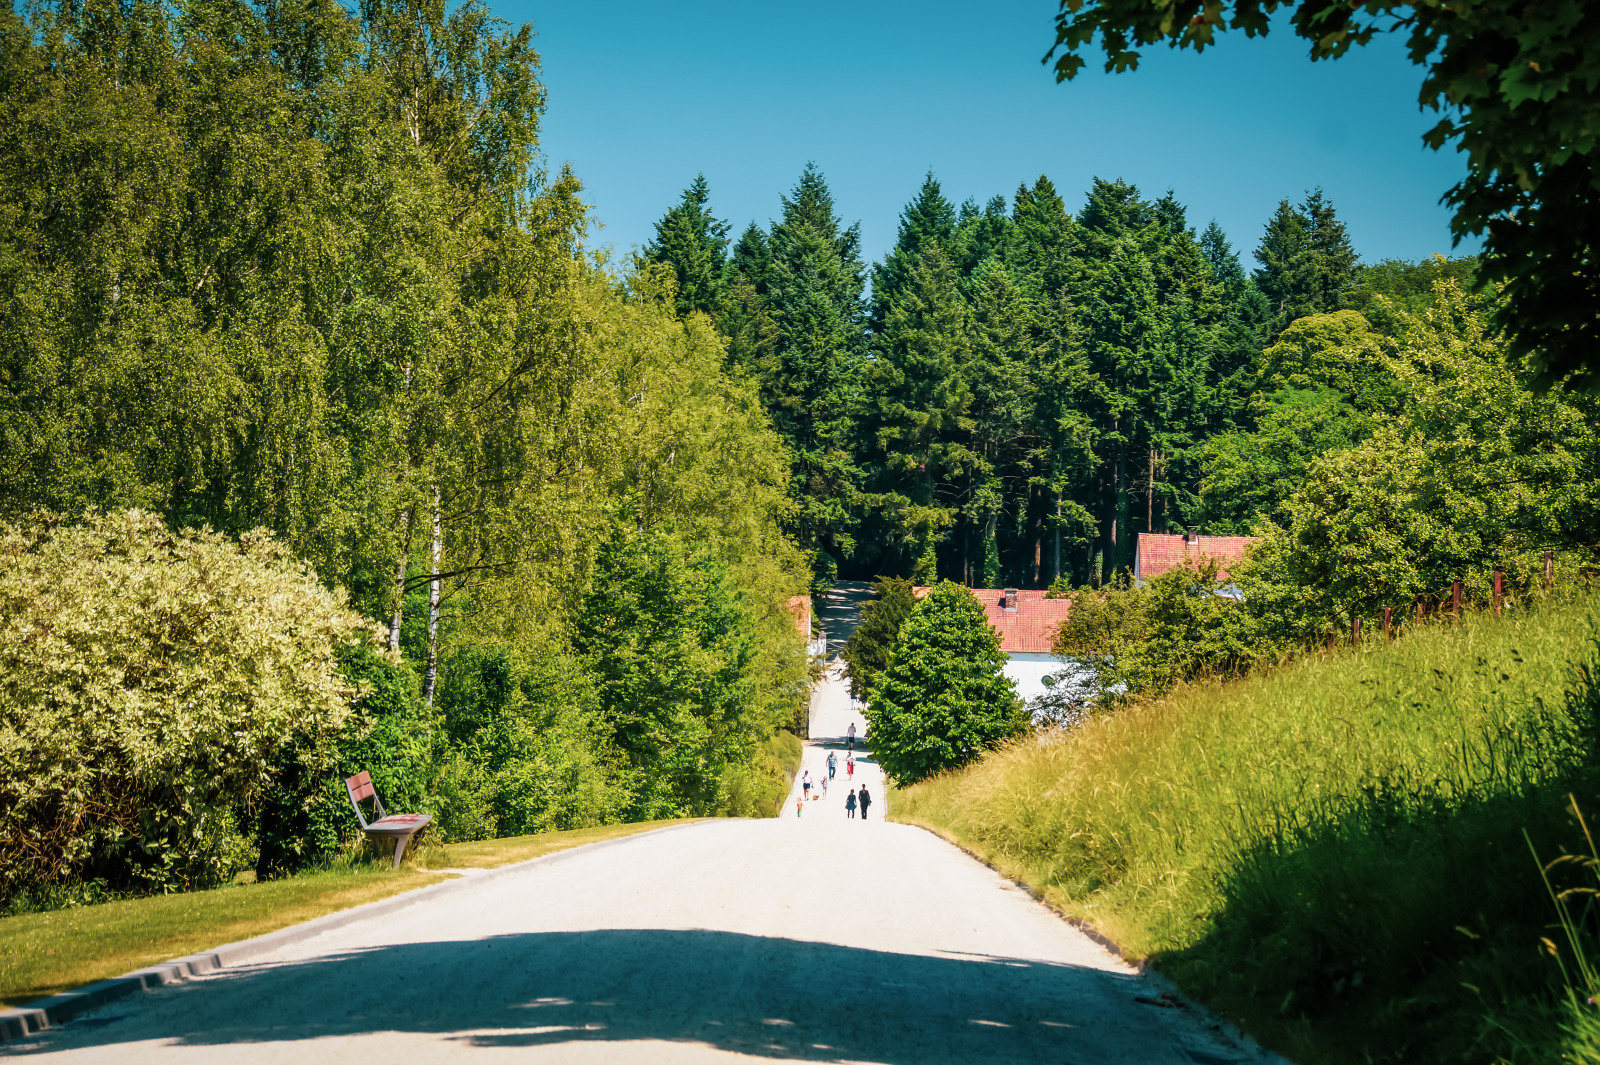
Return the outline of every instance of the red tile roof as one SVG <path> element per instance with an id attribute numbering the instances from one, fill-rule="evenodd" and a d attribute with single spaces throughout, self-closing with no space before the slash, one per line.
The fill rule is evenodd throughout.
<path id="1" fill-rule="evenodd" d="M 1191 545 L 1185 535 L 1142 533 L 1137 538 L 1136 578 L 1146 580 L 1183 565 L 1191 559 L 1211 557 L 1225 563 L 1241 559 L 1247 546 L 1257 541 L 1256 537 L 1220 536 L 1196 536 L 1198 543 Z M 1226 566 L 1218 570 L 1218 580 L 1225 580 L 1230 576 Z"/>
<path id="2" fill-rule="evenodd" d="M 1067 599 L 1047 599 L 1045 590 L 1017 590 L 1017 611 L 1007 611 L 1001 606 L 1005 590 L 973 588 L 972 593 L 984 607 L 990 625 L 1000 636 L 1002 650 L 1009 654 L 1022 653 L 1048 653 L 1052 651 L 1056 627 L 1068 618 L 1071 602 Z M 916 598 L 922 598 L 930 590 L 922 585 L 913 589 Z"/>

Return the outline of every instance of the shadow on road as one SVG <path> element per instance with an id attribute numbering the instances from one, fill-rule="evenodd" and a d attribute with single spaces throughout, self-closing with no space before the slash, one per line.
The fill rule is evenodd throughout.
<path id="1" fill-rule="evenodd" d="M 1129 1004 L 1137 979 L 1090 969 L 1006 957 L 905 955 L 787 939 L 708 931 L 604 930 L 387 946 L 303 962 L 237 970 L 156 992 L 158 997 L 90 1028 L 70 1026 L 34 1048 L 115 1047 L 136 1040 L 172 1040 L 178 1047 L 271 1043 L 380 1032 L 412 1032 L 444 1037 L 469 1047 L 545 1047 L 593 1041 L 660 1040 L 703 1045 L 772 1059 L 821 1060 L 847 1059 L 908 1065 L 931 1060 L 979 1065 L 1013 1061 L 1184 1062 L 1160 1033 L 1160 1009 Z M 1147 1030 L 1130 1032 L 1129 1013 L 1151 1021 Z M 839 906 L 849 906 L 847 874 Z"/>

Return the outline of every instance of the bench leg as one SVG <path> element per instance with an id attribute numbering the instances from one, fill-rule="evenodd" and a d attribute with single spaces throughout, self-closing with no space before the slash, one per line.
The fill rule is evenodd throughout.
<path id="1" fill-rule="evenodd" d="M 404 852 L 414 832 L 405 835 L 395 837 L 392 869 L 398 869 L 401 863 Z"/>

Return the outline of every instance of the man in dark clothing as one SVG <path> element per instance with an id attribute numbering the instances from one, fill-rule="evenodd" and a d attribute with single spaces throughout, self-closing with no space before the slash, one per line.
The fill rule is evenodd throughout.
<path id="1" fill-rule="evenodd" d="M 868 809 L 872 800 L 865 786 L 863 786 L 859 789 L 858 796 L 858 801 L 861 813 L 861 819 L 866 820 L 868 813 Z"/>

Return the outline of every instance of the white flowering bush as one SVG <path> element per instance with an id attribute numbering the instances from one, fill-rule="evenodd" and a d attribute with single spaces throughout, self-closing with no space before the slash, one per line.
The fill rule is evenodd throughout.
<path id="1" fill-rule="evenodd" d="M 117 891 L 199 887 L 226 877 L 249 859 L 241 831 L 287 737 L 333 737 L 354 694 L 335 661 L 339 647 L 371 638 L 362 619 L 281 544 L 260 531 L 235 540 L 209 531 L 171 531 L 154 514 L 128 511 L 88 515 L 77 524 L 46 515 L 0 528 L 0 901 L 52 886 L 97 881 Z"/>

